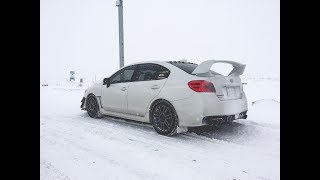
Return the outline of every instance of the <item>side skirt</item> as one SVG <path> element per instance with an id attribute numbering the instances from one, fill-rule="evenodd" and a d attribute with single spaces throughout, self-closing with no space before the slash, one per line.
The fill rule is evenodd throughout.
<path id="1" fill-rule="evenodd" d="M 142 122 L 144 122 L 149 123 L 149 119 L 146 119 L 146 116 L 144 117 L 133 115 L 121 113 L 115 112 L 107 111 L 102 108 L 100 108 L 100 110 L 101 114 L 105 115 L 114 116 L 120 118 L 128 119 L 137 121 Z"/>

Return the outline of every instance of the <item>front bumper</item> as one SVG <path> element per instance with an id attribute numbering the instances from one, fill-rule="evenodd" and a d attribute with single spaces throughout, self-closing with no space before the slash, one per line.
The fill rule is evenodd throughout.
<path id="1" fill-rule="evenodd" d="M 203 124 L 209 125 L 213 125 L 220 124 L 226 122 L 232 122 L 233 120 L 240 119 L 246 119 L 247 117 L 247 111 L 243 111 L 245 112 L 242 112 L 238 114 L 231 115 L 217 116 L 207 116 L 203 118 L 202 123 Z"/>
<path id="2" fill-rule="evenodd" d="M 81 107 L 82 110 L 85 110 L 84 105 L 85 101 L 85 97 L 83 97 L 81 101 L 82 102 L 80 107 Z"/>

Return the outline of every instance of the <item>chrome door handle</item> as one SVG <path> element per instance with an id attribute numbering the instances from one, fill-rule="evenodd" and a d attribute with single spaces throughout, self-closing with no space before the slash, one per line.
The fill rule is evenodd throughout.
<path id="1" fill-rule="evenodd" d="M 153 85 L 152 87 L 151 85 L 151 89 L 157 89 L 161 88 L 157 85 Z"/>
<path id="2" fill-rule="evenodd" d="M 122 87 L 121 90 L 124 91 L 126 90 L 126 87 Z"/>

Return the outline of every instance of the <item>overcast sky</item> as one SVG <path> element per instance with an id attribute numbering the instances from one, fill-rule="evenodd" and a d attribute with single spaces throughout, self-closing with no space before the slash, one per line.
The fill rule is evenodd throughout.
<path id="1" fill-rule="evenodd" d="M 245 75 L 250 76 L 257 75 L 279 76 L 280 72 L 280 0 L 124 0 L 124 41 L 125 65 L 136 62 L 150 60 L 177 60 L 186 59 L 191 62 L 200 63 L 205 60 L 213 59 L 224 59 L 236 61 L 247 64 Z M 40 74 L 41 80 L 68 78 L 70 70 L 76 70 L 76 78 L 83 77 L 87 78 L 96 76 L 100 77 L 109 76 L 119 68 L 118 35 L 118 13 L 115 0 L 41 0 L 40 19 Z"/>

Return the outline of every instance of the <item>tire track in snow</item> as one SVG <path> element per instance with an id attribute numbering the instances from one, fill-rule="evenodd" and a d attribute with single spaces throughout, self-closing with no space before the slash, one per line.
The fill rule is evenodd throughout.
<path id="1" fill-rule="evenodd" d="M 89 144 L 83 141 L 83 138 L 76 137 L 75 138 L 71 132 L 60 127 L 54 128 L 51 126 L 46 130 L 46 134 L 43 139 L 42 137 L 42 143 L 40 144 L 45 144 L 47 141 L 51 145 L 58 145 L 62 147 L 67 146 L 65 145 L 71 146 L 75 149 L 80 150 L 91 156 L 93 155 L 97 157 L 97 159 L 100 159 L 104 161 L 104 163 L 107 162 L 113 166 L 117 166 L 122 168 L 120 169 L 126 169 L 127 174 L 129 171 L 132 176 L 134 174 L 136 178 L 133 179 L 140 179 L 144 178 L 151 179 L 156 175 L 142 169 L 137 168 L 133 168 L 129 165 L 122 161 L 117 161 L 110 156 L 102 149 L 98 147 L 92 147 L 92 144 Z M 80 132 L 86 134 L 90 134 L 96 137 L 105 139 L 105 137 L 102 137 L 92 131 L 88 131 L 84 130 L 86 131 Z M 54 141 L 54 143 L 50 143 L 50 142 Z M 99 141 L 103 142 L 103 140 Z M 91 139 L 93 139 L 92 136 Z M 107 141 L 104 142 L 107 143 Z M 71 121 L 66 121 L 69 122 Z M 61 125 L 63 124 L 62 122 Z"/>
<path id="2" fill-rule="evenodd" d="M 50 119 L 58 122 L 54 122 L 50 128 L 54 125 L 61 124 L 58 126 L 65 127 L 79 127 L 84 132 L 80 132 L 76 134 L 89 133 L 100 137 L 106 140 L 118 141 L 126 145 L 138 146 L 142 146 L 150 150 L 154 150 L 156 146 L 156 148 L 161 150 L 165 149 L 169 151 L 175 151 L 180 150 L 184 147 L 188 150 L 189 154 L 185 156 L 187 157 L 192 153 L 203 154 L 202 157 L 204 160 L 206 156 L 205 151 L 206 147 L 212 146 L 216 146 L 225 147 L 226 145 L 230 146 L 234 148 L 242 149 L 243 146 L 230 142 L 221 140 L 213 139 L 203 136 L 192 133 L 188 133 L 179 135 L 175 137 L 167 137 L 161 136 L 153 132 L 152 128 L 146 129 L 143 125 L 141 129 L 145 129 L 142 132 L 137 130 L 135 126 L 140 126 L 138 125 L 123 125 L 127 122 L 112 121 L 108 118 L 98 119 L 99 120 L 79 116 L 79 117 L 59 115 L 55 114 L 54 118 Z M 93 148 L 89 149 L 85 148 L 81 145 L 75 144 L 75 139 L 65 139 L 69 144 L 74 146 L 85 151 L 96 155 L 103 159 L 108 160 L 108 158 L 100 155 L 97 149 Z M 121 138 L 118 138 L 116 133 L 107 134 L 104 132 L 114 132 L 114 131 L 118 132 L 121 131 L 125 131 L 126 133 L 125 139 Z M 52 132 L 68 133 L 68 130 L 62 130 L 61 128 L 55 129 L 53 127 Z M 228 166 L 232 166 L 232 163 L 228 162 L 228 160 L 223 158 L 219 160 L 222 161 Z M 194 146 L 203 147 L 202 150 L 197 149 L 195 150 L 191 147 L 195 147 Z M 150 139 L 145 138 L 146 132 L 151 135 Z M 108 131 L 108 128 L 116 128 L 121 128 L 119 129 L 113 129 L 113 131 Z M 155 176 L 154 174 L 150 174 L 147 176 L 151 177 Z M 115 163 L 111 159 L 110 164 Z M 137 170 L 138 173 L 142 171 L 141 170 Z M 67 134 L 70 136 L 73 134 Z M 160 139 L 162 141 L 156 141 Z M 123 165 L 126 163 L 120 163 Z M 116 126 L 113 124 L 117 124 Z M 66 137 L 66 135 L 62 136 Z"/>
<path id="3" fill-rule="evenodd" d="M 44 179 L 49 180 L 49 179 L 56 180 L 56 179 L 63 180 L 70 180 L 70 178 L 61 171 L 56 168 L 49 162 L 45 160 L 41 159 L 40 160 L 40 179 Z"/>

